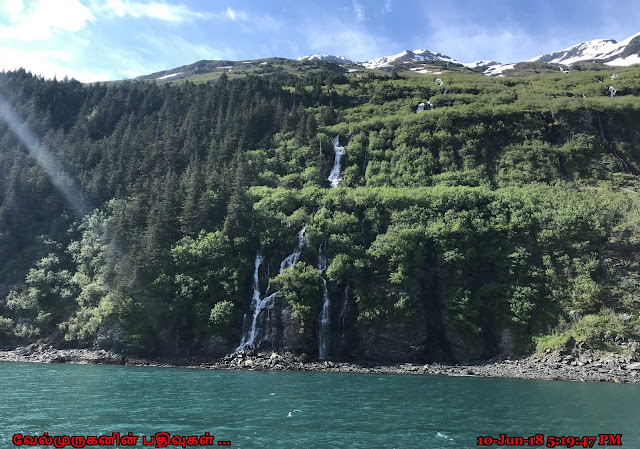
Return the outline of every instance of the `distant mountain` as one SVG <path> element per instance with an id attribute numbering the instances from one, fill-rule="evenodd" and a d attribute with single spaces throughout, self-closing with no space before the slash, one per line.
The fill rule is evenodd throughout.
<path id="1" fill-rule="evenodd" d="M 169 82 L 183 80 L 187 80 L 195 82 L 207 82 L 217 79 L 224 73 L 234 76 L 256 75 L 271 78 L 280 78 L 294 75 L 303 76 L 329 72 L 343 75 L 346 71 L 338 64 L 329 60 L 312 59 L 308 60 L 295 60 L 275 57 L 262 59 L 240 61 L 218 60 L 203 60 L 190 64 L 138 77 L 138 79 L 155 80 L 161 82 Z"/>
<path id="2" fill-rule="evenodd" d="M 240 76 L 250 74 L 276 78 L 294 75 L 302 76 L 315 74 L 328 71 L 336 73 L 358 75 L 366 69 L 387 71 L 404 70 L 422 74 L 435 73 L 446 63 L 456 64 L 449 69 L 463 72 L 467 70 L 491 76 L 518 76 L 531 73 L 546 73 L 560 70 L 566 72 L 569 65 L 580 62 L 582 66 L 577 70 L 592 70 L 596 67 L 602 68 L 602 64 L 613 66 L 626 66 L 640 63 L 640 32 L 620 42 L 609 39 L 600 39 L 584 42 L 562 50 L 538 56 L 527 61 L 515 62 L 503 64 L 492 60 L 481 60 L 464 64 L 449 56 L 424 49 L 406 50 L 394 55 L 375 58 L 364 62 L 356 62 L 343 56 L 319 54 L 300 56 L 297 60 L 282 58 L 270 58 L 240 61 L 199 61 L 195 63 L 139 77 L 141 79 L 151 79 L 163 82 L 186 80 L 205 82 L 215 79 L 223 73 L 227 73 L 231 76 Z"/>
<path id="3" fill-rule="evenodd" d="M 303 56 L 297 58 L 298 61 L 326 61 L 333 62 L 339 64 L 355 64 L 355 62 L 345 57 L 341 56 L 314 54 L 315 55 Z"/>
<path id="4" fill-rule="evenodd" d="M 449 62 L 457 64 L 461 63 L 446 55 L 439 53 L 434 53 L 424 49 L 412 50 L 414 51 L 407 50 L 391 56 L 384 56 L 361 63 L 364 67 L 371 69 L 379 69 L 387 67 L 392 67 L 402 63 L 415 62 Z"/>
<path id="5" fill-rule="evenodd" d="M 568 65 L 579 62 L 595 62 L 615 66 L 625 66 L 640 63 L 640 32 L 620 42 L 609 39 L 600 39 L 584 42 L 562 50 L 547 54 L 541 55 L 529 60 L 529 62 L 544 62 L 562 64 Z"/>

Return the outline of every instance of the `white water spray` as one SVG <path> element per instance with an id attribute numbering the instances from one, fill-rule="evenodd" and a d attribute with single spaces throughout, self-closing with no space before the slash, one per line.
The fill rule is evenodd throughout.
<path id="1" fill-rule="evenodd" d="M 328 350 L 330 334 L 329 336 L 330 316 L 329 314 L 330 310 L 330 302 L 327 285 L 327 281 L 322 277 L 321 279 L 323 284 L 323 305 L 320 317 L 320 325 L 318 338 L 319 342 L 319 359 L 322 360 L 326 359 Z"/>
<path id="2" fill-rule="evenodd" d="M 275 305 L 275 300 L 278 292 L 273 293 L 261 299 L 259 283 L 259 269 L 265 257 L 258 251 L 254 264 L 253 289 L 251 308 L 253 311 L 251 324 L 250 328 L 246 331 L 236 351 L 244 350 L 249 347 L 254 347 L 263 341 L 268 340 L 273 341 L 275 337 L 275 318 L 272 313 Z M 305 241 L 305 233 L 306 229 L 304 226 L 298 234 L 298 244 L 294 252 L 285 258 L 280 265 L 280 274 L 288 267 L 295 267 L 300 257 Z M 268 285 L 267 294 L 269 289 Z"/>
<path id="3" fill-rule="evenodd" d="M 288 256 L 281 262 L 280 267 L 280 273 L 282 273 L 286 268 L 291 267 L 295 267 L 300 257 L 305 241 L 305 235 L 306 229 L 304 226 L 298 234 L 298 244 L 296 248 L 293 253 Z"/>
<path id="4" fill-rule="evenodd" d="M 259 284 L 259 269 L 264 259 L 263 255 L 258 251 L 254 264 L 253 285 L 253 291 L 251 307 L 253 310 L 253 317 L 250 330 L 243 338 L 237 350 L 241 350 L 250 345 L 254 344 L 255 340 L 257 323 L 257 319 L 260 314 L 262 302 L 260 297 Z"/>
<path id="5" fill-rule="evenodd" d="M 425 103 L 421 103 L 419 104 L 417 110 L 416 108 L 416 113 L 422 112 L 425 110 L 433 110 L 434 108 L 430 101 L 427 101 L 425 105 Z"/>
<path id="6" fill-rule="evenodd" d="M 321 274 L 321 278 L 323 285 L 323 303 L 319 321 L 318 345 L 319 351 L 319 359 L 323 360 L 327 358 L 330 338 L 330 299 L 326 279 Z M 318 268 L 323 274 L 326 270 L 327 264 L 326 256 L 323 249 L 324 245 L 323 241 L 318 250 Z"/>
<path id="7" fill-rule="evenodd" d="M 349 344 L 347 340 L 347 328 L 350 312 L 349 295 L 350 285 L 348 282 L 343 292 L 343 302 L 341 310 L 338 317 L 339 323 L 341 330 L 341 336 L 340 345 L 341 351 L 344 351 L 345 347 Z"/>
<path id="8" fill-rule="evenodd" d="M 346 153 L 345 148 L 339 145 L 339 135 L 333 139 L 333 143 L 335 156 L 334 165 L 327 179 L 330 181 L 332 189 L 338 187 L 343 178 L 340 177 L 341 167 L 341 160 L 343 156 Z"/>

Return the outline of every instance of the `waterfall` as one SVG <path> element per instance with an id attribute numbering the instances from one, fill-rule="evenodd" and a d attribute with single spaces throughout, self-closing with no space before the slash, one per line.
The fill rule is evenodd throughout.
<path id="1" fill-rule="evenodd" d="M 349 316 L 351 312 L 351 308 L 349 302 L 349 297 L 350 283 L 346 284 L 343 294 L 343 301 L 342 308 L 339 314 L 338 321 L 339 319 L 339 326 L 341 330 L 340 349 L 340 356 L 343 357 L 348 349 L 348 343 L 350 339 L 348 337 L 349 333 L 353 330 L 348 328 L 349 322 Z"/>
<path id="2" fill-rule="evenodd" d="M 341 166 L 341 159 L 345 152 L 345 148 L 339 145 L 339 135 L 333 139 L 333 143 L 335 156 L 334 165 L 327 179 L 330 181 L 332 189 L 338 187 L 342 179 L 340 178 Z"/>
<path id="3" fill-rule="evenodd" d="M 610 97 L 613 98 L 616 96 L 617 91 L 613 86 L 609 86 L 609 89 L 608 89 Z"/>
<path id="4" fill-rule="evenodd" d="M 288 256 L 281 262 L 280 267 L 280 273 L 282 273 L 285 268 L 291 267 L 295 267 L 298 261 L 302 251 L 305 241 L 305 237 L 306 227 L 303 227 L 298 234 L 298 244 L 296 248 L 293 253 Z"/>
<path id="5" fill-rule="evenodd" d="M 344 291 L 344 295 L 342 308 L 339 316 L 343 329 L 343 337 L 344 335 L 344 330 L 346 327 L 346 321 L 348 317 L 350 310 L 349 301 L 348 303 L 349 296 L 349 292 L 350 284 L 347 284 Z"/>
<path id="6" fill-rule="evenodd" d="M 327 358 L 330 339 L 330 301 L 326 279 L 322 275 L 321 278 L 323 285 L 323 302 L 319 322 L 318 345 L 319 351 L 319 359 L 323 360 Z M 323 250 L 324 242 L 322 242 L 318 250 L 318 268 L 323 274 L 326 270 L 327 264 L 326 256 Z"/>
<path id="7" fill-rule="evenodd" d="M 318 250 L 318 262 L 317 267 L 320 271 L 324 272 L 326 270 L 327 266 L 327 261 L 326 256 L 323 249 L 324 245 L 324 241 L 323 241 L 320 246 Z"/>
<path id="8" fill-rule="evenodd" d="M 418 113 L 424 111 L 425 109 L 432 110 L 434 109 L 434 107 L 430 101 L 427 101 L 425 105 L 425 103 L 420 103 L 418 106 L 418 107 L 415 112 Z M 446 89 L 445 92 L 446 94 Z"/>
<path id="9" fill-rule="evenodd" d="M 267 340 L 273 342 L 275 338 L 275 316 L 273 316 L 273 311 L 275 304 L 275 300 L 278 292 L 273 293 L 261 299 L 259 280 L 259 269 L 265 257 L 258 251 L 254 264 L 253 289 L 251 308 L 253 312 L 250 329 L 246 329 L 241 342 L 236 351 L 244 350 L 248 347 L 254 347 L 263 341 Z M 280 265 L 280 274 L 286 267 L 295 267 L 300 257 L 304 245 L 306 228 L 304 226 L 298 234 L 298 244 L 293 253 L 285 258 Z M 271 287 L 267 286 L 266 295 Z M 258 338 L 262 332 L 261 338 Z"/>
<path id="10" fill-rule="evenodd" d="M 320 323 L 318 339 L 319 353 L 319 359 L 323 360 L 327 358 L 330 335 L 329 336 L 330 316 L 329 314 L 330 310 L 330 302 L 327 285 L 327 281 L 323 277 L 321 278 L 323 285 L 323 305 L 320 317 Z"/>
<path id="11" fill-rule="evenodd" d="M 260 298 L 259 283 L 259 269 L 264 259 L 264 258 L 260 251 L 256 255 L 254 265 L 253 286 L 253 290 L 251 306 L 254 312 L 250 331 L 244 335 L 240 344 L 237 350 L 241 350 L 250 345 L 254 345 L 256 331 L 257 319 L 262 309 L 262 302 Z"/>
<path id="12" fill-rule="evenodd" d="M 256 345 L 256 338 L 258 334 L 258 321 L 265 321 L 264 326 L 261 326 L 265 333 L 260 342 L 274 337 L 273 322 L 273 318 L 271 312 L 274 306 L 276 293 L 275 293 L 261 300 L 259 298 L 257 304 L 254 310 L 251 328 L 246 343 L 240 345 L 241 350 L 247 347 L 252 347 Z"/>

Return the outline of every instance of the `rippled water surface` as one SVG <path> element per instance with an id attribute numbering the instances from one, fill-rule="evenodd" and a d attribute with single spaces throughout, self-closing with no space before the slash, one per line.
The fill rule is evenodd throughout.
<path id="1" fill-rule="evenodd" d="M 177 435 L 202 435 L 209 431 L 218 440 L 230 441 L 235 448 L 383 448 L 477 448 L 477 437 L 486 435 L 496 437 L 502 434 L 527 437 L 534 434 L 579 436 L 605 434 L 622 434 L 622 447 L 640 448 L 640 385 L 580 383 L 456 377 L 279 372 L 242 372 L 115 366 L 0 363 L 0 449 L 15 447 L 11 437 L 16 433 L 35 435 L 110 435 L 113 431 L 148 437 L 162 431 Z"/>

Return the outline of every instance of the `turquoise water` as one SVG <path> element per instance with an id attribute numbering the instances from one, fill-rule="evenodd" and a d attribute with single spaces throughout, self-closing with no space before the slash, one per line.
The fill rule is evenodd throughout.
<path id="1" fill-rule="evenodd" d="M 150 437 L 158 432 L 168 432 L 173 435 L 202 435 L 207 431 L 218 440 L 230 441 L 233 448 L 477 448 L 477 436 L 488 435 L 497 438 L 500 433 L 526 437 L 536 434 L 578 436 L 604 434 L 622 434 L 622 447 L 640 448 L 640 385 L 579 383 L 457 377 L 278 372 L 242 372 L 115 366 L 0 363 L 0 449 L 15 447 L 11 437 L 16 433 L 35 435 L 109 435 L 113 432 Z"/>

